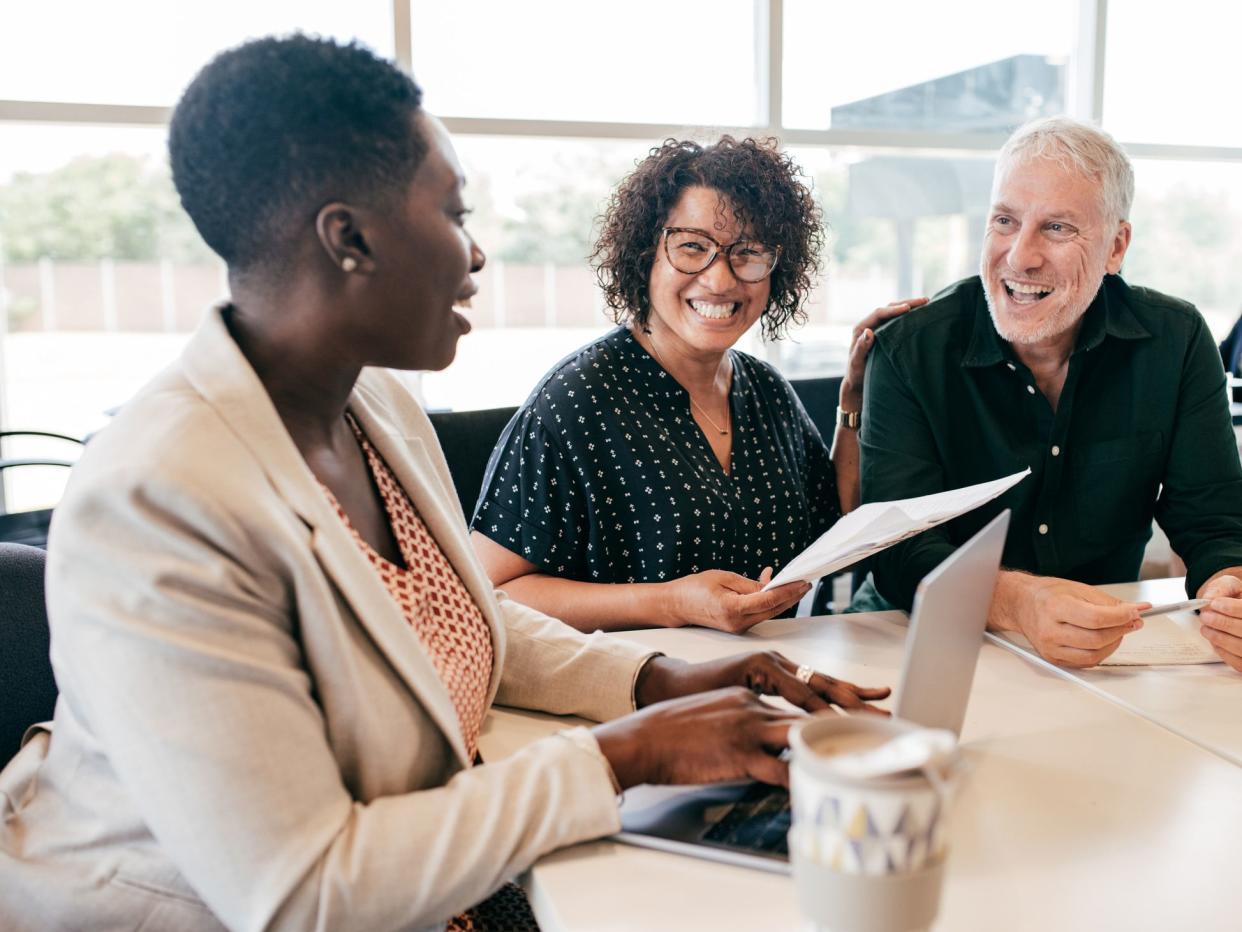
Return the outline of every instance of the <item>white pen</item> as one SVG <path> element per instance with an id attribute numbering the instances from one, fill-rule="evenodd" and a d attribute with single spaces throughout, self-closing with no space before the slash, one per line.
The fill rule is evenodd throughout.
<path id="1" fill-rule="evenodd" d="M 1149 617 L 1181 611 L 1196 610 L 1207 606 L 1211 603 L 1211 599 L 1193 599 L 1179 602 L 1155 606 L 1139 613 L 1139 617 Z"/>

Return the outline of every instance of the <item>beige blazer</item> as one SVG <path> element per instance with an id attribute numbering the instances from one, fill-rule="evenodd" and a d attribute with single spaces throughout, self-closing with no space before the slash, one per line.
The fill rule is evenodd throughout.
<path id="1" fill-rule="evenodd" d="M 87 448 L 53 521 L 47 577 L 53 662 L 61 692 L 51 729 L 38 730 L 0 776 L 0 929 L 400 929 L 434 927 L 477 902 L 547 851 L 618 830 L 616 799 L 606 761 L 584 728 L 540 741 L 512 758 L 469 770 L 454 706 L 420 643 L 300 456 L 261 384 L 214 311 L 178 361 L 146 387 Z M 446 465 L 427 417 L 390 372 L 367 370 L 349 405 L 482 609 L 495 641 L 492 701 L 603 720 L 632 710 L 633 684 L 645 652 L 602 634 L 586 636 L 496 593 L 474 557 Z"/>

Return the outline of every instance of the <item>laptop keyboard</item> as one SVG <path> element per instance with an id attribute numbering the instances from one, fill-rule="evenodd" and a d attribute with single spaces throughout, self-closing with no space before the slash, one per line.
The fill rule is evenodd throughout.
<path id="1" fill-rule="evenodd" d="M 787 835 L 791 824 L 790 798 L 788 792 L 782 788 L 756 783 L 739 799 L 730 808 L 721 819 L 713 824 L 702 837 L 705 842 L 730 848 L 760 852 L 788 857 Z"/>

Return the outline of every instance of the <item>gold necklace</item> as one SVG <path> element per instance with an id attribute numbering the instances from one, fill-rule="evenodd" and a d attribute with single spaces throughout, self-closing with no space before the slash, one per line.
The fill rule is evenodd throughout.
<path id="1" fill-rule="evenodd" d="M 724 436 L 729 434 L 730 409 L 726 400 L 725 416 L 726 426 L 722 428 L 694 398 L 689 390 L 685 388 L 692 407 L 696 409 L 720 435 Z M 653 341 L 648 333 L 648 338 L 652 351 L 660 365 L 668 372 L 667 368 Z"/>

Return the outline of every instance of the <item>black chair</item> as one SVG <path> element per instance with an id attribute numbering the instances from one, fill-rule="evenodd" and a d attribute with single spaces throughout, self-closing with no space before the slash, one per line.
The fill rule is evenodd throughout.
<path id="1" fill-rule="evenodd" d="M 1235 323 L 1227 337 L 1219 346 L 1223 364 L 1229 378 L 1229 391 L 1232 421 L 1235 426 L 1242 425 L 1242 316 Z"/>
<path id="2" fill-rule="evenodd" d="M 790 383 L 825 442 L 831 448 L 836 427 L 837 413 L 842 376 L 794 379 Z M 851 594 L 857 591 L 868 571 L 866 561 L 823 579 L 818 584 L 811 608 L 812 614 L 824 614 L 845 607 L 835 605 L 833 599 L 833 580 L 844 574 L 851 574 Z"/>
<path id="3" fill-rule="evenodd" d="M 45 551 L 21 544 L 0 543 L 0 767 L 17 752 L 24 732 L 32 724 L 51 719 L 57 695 L 57 689 L 49 656 L 50 644 L 44 589 Z"/>
<path id="4" fill-rule="evenodd" d="M 447 461 L 466 521 L 470 521 L 482 487 L 486 467 L 492 452 L 505 427 L 517 411 L 516 406 L 457 412 L 450 411 L 428 412 Z"/>
<path id="5" fill-rule="evenodd" d="M 0 507 L 0 541 L 19 543 L 45 548 L 52 509 L 46 508 L 20 512 L 8 512 Z M 32 430 L 0 431 L 0 482 L 3 482 L 4 470 L 20 467 L 43 466 L 72 468 L 73 460 L 45 457 L 8 457 L 3 455 L 4 440 L 15 438 L 43 438 L 74 445 L 74 454 L 79 453 L 84 441 L 63 434 Z"/>
<path id="6" fill-rule="evenodd" d="M 790 383 L 825 442 L 831 446 L 836 424 L 836 413 L 843 376 L 793 379 Z"/>

